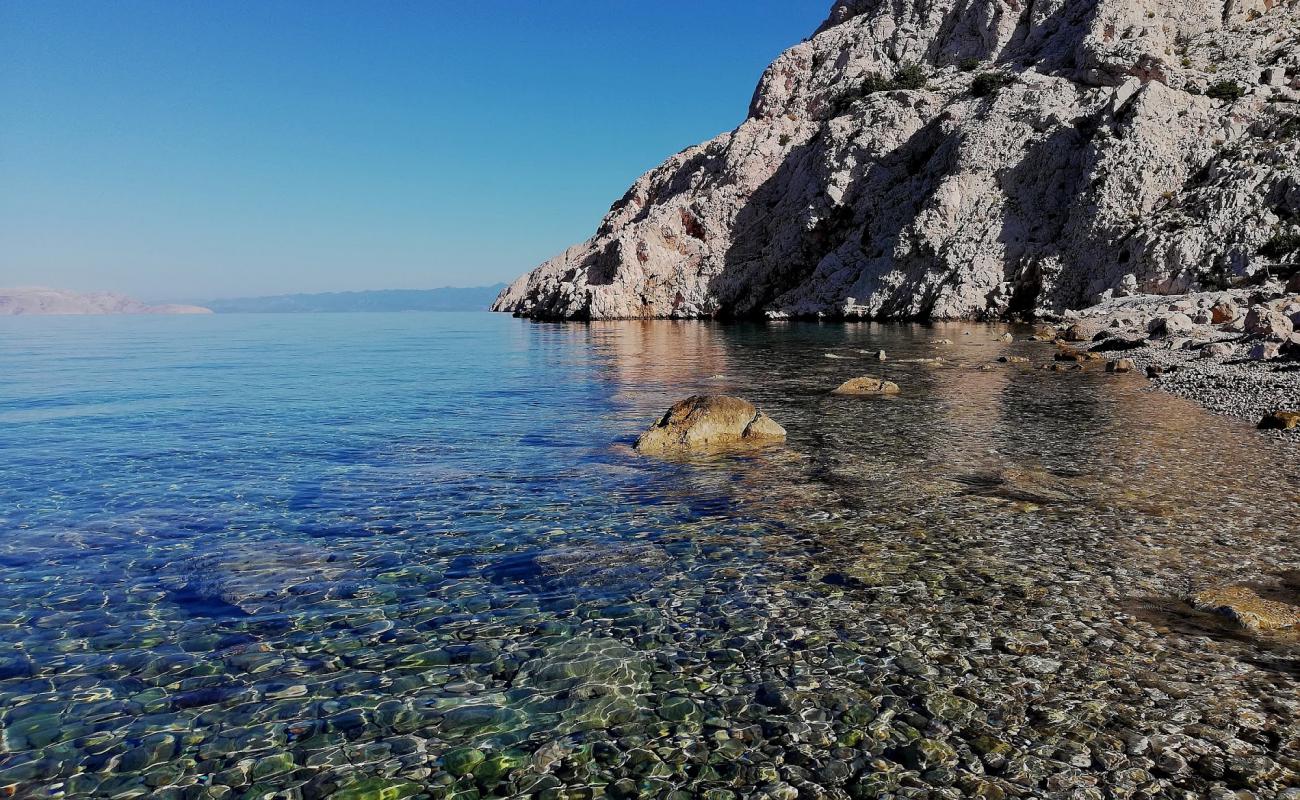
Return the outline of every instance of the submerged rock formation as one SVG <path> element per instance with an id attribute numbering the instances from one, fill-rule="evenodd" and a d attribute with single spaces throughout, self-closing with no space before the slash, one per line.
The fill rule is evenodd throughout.
<path id="1" fill-rule="evenodd" d="M 1190 601 L 1196 609 L 1222 614 L 1229 617 L 1242 627 L 1251 630 L 1271 630 L 1300 626 L 1300 607 L 1260 597 L 1251 587 L 1240 585 L 1233 585 L 1206 589 L 1196 594 Z"/>
<path id="2" fill-rule="evenodd" d="M 0 289 L 0 315 L 86 315 L 121 314 L 211 314 L 211 310 L 200 306 L 172 304 L 158 305 L 149 305 L 124 295 L 110 292 L 79 293 L 65 290 L 42 288 L 19 288 L 15 289 Z"/>
<path id="3" fill-rule="evenodd" d="M 785 52 L 765 72 L 741 127 L 678 154 L 644 176 L 611 209 L 594 236 L 520 278 L 500 294 L 493 309 L 536 318 L 799 316 L 963 318 L 1078 308 L 1115 293 L 1178 293 L 1211 286 L 1300 258 L 1300 4 L 1295 0 L 1058 0 L 1026 4 L 1013 0 L 839 0 L 816 35 Z"/>

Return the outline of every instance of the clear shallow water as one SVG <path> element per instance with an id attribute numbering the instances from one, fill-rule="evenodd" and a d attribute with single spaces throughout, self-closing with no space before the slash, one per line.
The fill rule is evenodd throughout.
<path id="1" fill-rule="evenodd" d="M 1185 604 L 1187 593 L 1216 582 L 1251 582 L 1270 598 L 1295 603 L 1300 483 L 1295 451 L 1124 376 L 986 365 L 1003 352 L 1049 358 L 1046 345 L 997 343 L 989 326 L 723 325 L 666 322 L 540 325 L 484 314 L 0 319 L 0 788 L 0 795 L 95 797 L 629 797 L 1116 796 L 1243 791 L 1270 798 L 1300 780 L 1300 652 L 1293 634 L 1249 635 Z M 674 400 L 704 390 L 749 397 L 791 431 L 786 447 L 673 462 L 636 458 L 627 444 Z M 887 349 L 886 376 L 905 386 L 901 398 L 875 401 L 827 397 L 840 380 L 882 369 L 867 353 Z"/>

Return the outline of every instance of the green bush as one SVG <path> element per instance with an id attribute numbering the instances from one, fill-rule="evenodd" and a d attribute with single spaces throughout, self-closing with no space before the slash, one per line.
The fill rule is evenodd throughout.
<path id="1" fill-rule="evenodd" d="M 923 67 L 918 64 L 913 63 L 902 66 L 891 80 L 878 73 L 867 74 L 857 86 L 848 87 L 834 99 L 831 111 L 832 115 L 838 115 L 845 112 L 858 100 L 868 95 L 884 91 L 925 89 L 928 85 L 928 76 Z"/>
<path id="2" fill-rule="evenodd" d="M 906 90 L 914 90 L 925 89 L 928 84 L 928 74 L 920 64 L 914 63 L 901 65 L 892 82 L 892 88 Z"/>
<path id="3" fill-rule="evenodd" d="M 1263 244 L 1257 252 L 1264 257 L 1276 260 L 1280 260 L 1291 254 L 1300 252 L 1300 231 L 1283 232 L 1279 231 Z"/>
<path id="4" fill-rule="evenodd" d="M 983 62 L 980 58 L 969 57 L 961 60 L 958 64 L 959 69 L 964 72 L 972 72 L 979 68 Z"/>
<path id="5" fill-rule="evenodd" d="M 1001 72 L 984 72 L 976 76 L 972 82 L 969 92 L 975 97 L 981 98 L 995 95 L 1004 87 L 1011 84 L 1014 80 L 1012 76 Z"/>
<path id="6" fill-rule="evenodd" d="M 1245 90 L 1241 85 L 1234 81 L 1225 79 L 1217 82 L 1206 89 L 1205 95 L 1214 99 L 1229 100 L 1235 100 L 1240 98 L 1245 95 Z"/>
<path id="7" fill-rule="evenodd" d="M 891 82 L 878 73 L 870 73 L 863 81 L 860 88 L 862 94 L 869 94 L 890 89 L 892 86 Z"/>

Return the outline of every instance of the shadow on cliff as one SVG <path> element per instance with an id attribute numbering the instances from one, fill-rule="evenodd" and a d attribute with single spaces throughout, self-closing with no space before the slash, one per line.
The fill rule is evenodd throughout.
<path id="1" fill-rule="evenodd" d="M 722 270 L 709 281 L 709 291 L 719 302 L 718 317 L 753 317 L 787 296 L 812 300 L 811 307 L 837 305 L 850 291 L 865 297 L 879 289 L 886 274 L 891 282 L 878 315 L 927 317 L 947 287 L 960 277 L 958 267 L 943 257 L 945 244 L 912 235 L 912 225 L 944 180 L 961 168 L 963 132 L 946 125 L 947 111 L 941 111 L 894 149 L 871 160 L 842 143 L 833 154 L 824 132 L 788 153 L 774 174 L 755 191 L 737 215 Z M 1032 67 L 1074 75 L 1098 9 L 1095 0 L 1067 0 L 1036 19 L 1034 6 L 1007 5 L 995 0 L 960 0 L 949 10 L 923 57 L 930 65 L 954 64 L 969 58 L 995 63 L 1012 72 Z M 1033 146 L 1017 166 L 998 177 L 1008 202 L 1000 240 L 1010 251 L 1004 265 L 1007 279 L 1016 289 L 1013 305 L 1031 309 L 1043 283 L 1042 264 L 1059 246 L 1056 240 L 1065 226 L 1069 202 L 1077 193 L 1088 167 L 1078 152 L 1091 133 L 1066 127 Z M 850 154 L 860 161 L 837 203 L 825 191 L 833 164 Z M 831 98 L 827 106 L 870 118 L 858 104 L 868 97 L 847 86 L 842 97 Z M 1004 45 L 994 37 L 1009 13 L 1017 13 L 1014 29 Z M 904 0 L 890 0 L 902 17 Z M 959 95 L 944 106 L 973 100 Z M 816 275 L 816 288 L 805 285 Z"/>
<path id="2" fill-rule="evenodd" d="M 1062 128 L 1031 147 L 1016 165 L 998 174 L 998 184 L 1006 198 L 998 240 L 1004 247 L 1004 281 L 1013 287 L 1009 310 L 1014 313 L 1028 311 L 1034 308 L 1042 292 L 1044 280 L 1058 270 L 1062 251 L 1061 241 L 1073 202 L 1084 179 L 1084 163 L 1077 150 L 1086 140 L 1078 130 Z"/>
<path id="3" fill-rule="evenodd" d="M 725 255 L 723 270 L 710 280 L 709 290 L 719 301 L 721 318 L 757 317 L 767 306 L 808 282 L 831 253 L 839 254 L 841 267 L 825 279 L 826 300 L 834 302 L 861 278 L 864 271 L 902 270 L 905 274 L 899 296 L 924 295 L 918 304 L 925 309 L 932 307 L 939 287 L 933 281 L 934 254 L 915 242 L 901 248 L 906 255 L 898 259 L 899 245 L 916 216 L 956 165 L 961 134 L 945 131 L 941 114 L 908 137 L 901 145 L 854 172 L 838 204 L 825 193 L 832 157 L 822 134 L 790 152 L 775 173 L 753 193 L 734 219 L 732 245 Z M 881 310 L 887 314 L 897 311 L 892 307 Z"/>
<path id="4" fill-rule="evenodd" d="M 1095 153 L 1089 144 L 1100 122 L 1095 116 L 1078 120 L 1073 126 L 1059 128 L 1031 146 L 1014 166 L 998 174 L 998 183 L 1005 197 L 1002 225 L 998 240 L 1004 247 L 1004 280 L 1013 287 L 1009 312 L 1029 312 L 1038 305 L 1047 283 L 1052 283 L 1056 301 L 1075 306 L 1083 301 L 1088 274 L 1081 274 L 1083 265 L 1063 261 L 1067 249 L 1077 252 L 1102 248 L 1104 243 L 1097 241 L 1095 248 L 1081 248 L 1078 237 L 1088 233 L 1089 220 L 1079 216 L 1085 210 L 1080 198 L 1089 190 L 1089 177 L 1095 165 Z"/>

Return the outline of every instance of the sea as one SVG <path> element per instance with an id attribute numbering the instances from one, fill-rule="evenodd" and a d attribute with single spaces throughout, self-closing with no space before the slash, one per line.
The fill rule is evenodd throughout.
<path id="1" fill-rule="evenodd" d="M 486 312 L 0 318 L 0 797 L 189 798 L 745 798 L 1207 796 L 1221 788 L 1272 798 L 1299 780 L 1300 640 L 1287 630 L 1255 631 L 1193 600 L 1206 587 L 1239 586 L 1287 608 L 1300 599 L 1300 466 L 1288 446 L 1127 375 L 1050 369 L 1052 345 L 1028 341 L 1032 327 L 1004 325 L 666 321 L 538 323 Z M 670 458 L 638 456 L 633 440 L 677 399 L 710 392 L 747 398 L 789 431 L 785 444 Z M 831 396 L 839 382 L 865 374 L 899 383 L 897 397 Z"/>

